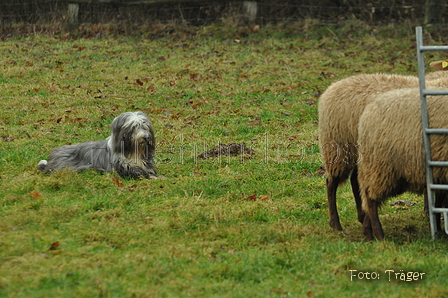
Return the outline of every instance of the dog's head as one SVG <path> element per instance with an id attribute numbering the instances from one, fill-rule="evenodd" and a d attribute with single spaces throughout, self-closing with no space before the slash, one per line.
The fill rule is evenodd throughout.
<path id="1" fill-rule="evenodd" d="M 111 127 L 114 151 L 118 153 L 119 152 L 124 155 L 128 156 L 136 154 L 141 155 L 153 155 L 155 150 L 155 139 L 151 121 L 149 119 L 143 112 L 124 112 L 113 120 Z"/>

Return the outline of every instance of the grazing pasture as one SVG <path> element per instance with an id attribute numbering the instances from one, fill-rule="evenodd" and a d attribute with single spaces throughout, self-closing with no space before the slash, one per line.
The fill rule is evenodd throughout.
<path id="1" fill-rule="evenodd" d="M 322 172 L 317 135 L 319 97 L 332 82 L 359 73 L 417 74 L 414 28 L 401 26 L 371 28 L 360 22 L 337 27 L 323 25 L 256 28 L 223 28 L 216 25 L 187 30 L 146 29 L 131 36 L 117 36 L 95 27 L 92 33 L 79 36 L 63 34 L 58 35 L 4 36 L 0 44 L 0 92 L 1 100 L 0 113 L 0 297 L 361 297 L 442 297 L 448 295 L 447 240 L 431 240 L 428 220 L 423 211 L 423 197 L 404 193 L 394 205 L 387 204 L 379 211 L 386 237 L 384 242 L 366 242 L 356 217 L 356 207 L 348 184 L 338 189 L 338 210 L 344 231 L 336 232 L 329 227 L 325 183 Z M 116 173 L 60 171 L 48 176 L 36 170 L 39 160 L 46 159 L 53 147 L 93 140 L 103 140 L 110 135 L 110 124 L 115 117 L 126 111 L 142 111 L 150 117 L 156 137 L 156 159 L 157 179 L 123 179 Z M 197 157 L 200 153 L 217 148 L 220 143 L 245 148 L 244 154 Z M 425 35 L 425 40 L 435 43 L 448 43 Z M 427 59 L 442 60 L 442 53 L 435 53 Z"/>

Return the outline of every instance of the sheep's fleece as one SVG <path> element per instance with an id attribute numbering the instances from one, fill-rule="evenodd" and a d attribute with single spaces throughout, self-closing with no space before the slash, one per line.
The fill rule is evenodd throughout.
<path id="1" fill-rule="evenodd" d="M 388 198 L 409 191 L 420 194 L 424 192 L 426 188 L 424 153 L 422 134 L 419 92 L 418 88 L 391 91 L 381 95 L 366 107 L 360 119 L 359 126 L 359 148 L 360 160 L 358 164 L 358 178 L 361 196 L 363 201 L 363 207 L 367 212 L 366 199 L 376 200 L 381 204 Z M 429 126 L 433 128 L 448 128 L 448 96 L 427 96 L 429 121 Z M 448 160 L 448 135 L 431 135 L 431 154 L 433 160 Z M 435 183 L 448 183 L 448 168 L 435 168 L 433 172 Z"/>
<path id="2" fill-rule="evenodd" d="M 354 167 L 358 158 L 357 148 L 355 146 L 358 142 L 358 122 L 360 117 L 364 110 L 365 106 L 377 98 L 379 94 L 396 89 L 418 87 L 419 83 L 418 78 L 413 76 L 392 75 L 382 74 L 363 74 L 354 76 L 335 82 L 324 92 L 319 100 L 319 142 L 327 177 L 341 177 L 341 182 L 348 178 L 351 171 Z"/>

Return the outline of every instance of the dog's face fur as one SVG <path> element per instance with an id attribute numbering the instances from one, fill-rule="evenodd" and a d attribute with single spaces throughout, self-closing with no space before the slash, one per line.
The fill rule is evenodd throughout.
<path id="1" fill-rule="evenodd" d="M 120 115 L 114 119 L 111 125 L 111 136 L 114 154 L 120 154 L 124 156 L 128 159 L 147 157 L 153 155 L 155 150 L 155 142 L 154 133 L 152 129 L 152 124 L 145 114 L 141 112 L 127 112 Z"/>
<path id="2" fill-rule="evenodd" d="M 141 176 L 148 177 L 157 175 L 154 169 L 155 139 L 151 122 L 145 114 L 141 112 L 127 112 L 120 115 L 114 119 L 111 125 L 111 130 L 110 145 L 112 148 L 112 159 L 113 167 L 118 173 L 124 177 L 136 177 Z"/>

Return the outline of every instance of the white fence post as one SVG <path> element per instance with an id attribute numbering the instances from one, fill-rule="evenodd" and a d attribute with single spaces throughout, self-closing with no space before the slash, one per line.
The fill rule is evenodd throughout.
<path id="1" fill-rule="evenodd" d="M 78 3 L 68 3 L 68 9 L 67 18 L 69 26 L 76 26 L 78 25 L 78 21 L 79 5 Z"/>
<path id="2" fill-rule="evenodd" d="M 257 15 L 258 11 L 258 5 L 256 1 L 244 1 L 243 4 L 245 15 L 246 16 L 250 19 L 255 19 Z"/>

